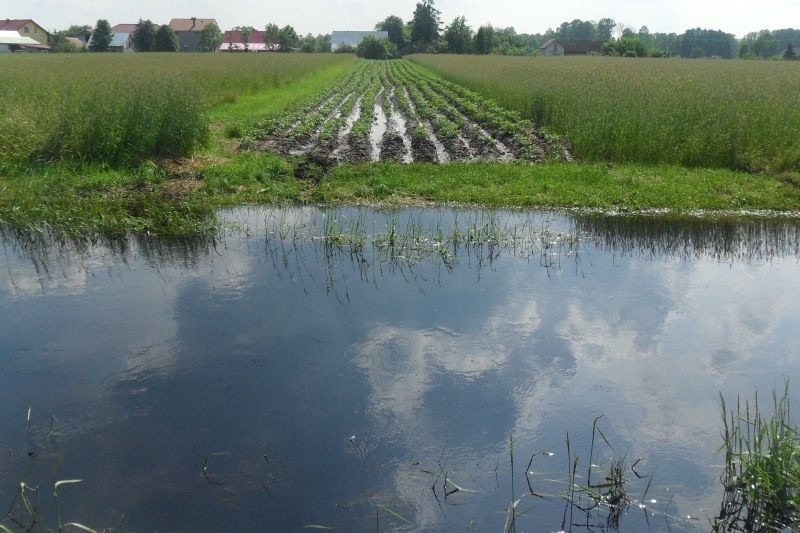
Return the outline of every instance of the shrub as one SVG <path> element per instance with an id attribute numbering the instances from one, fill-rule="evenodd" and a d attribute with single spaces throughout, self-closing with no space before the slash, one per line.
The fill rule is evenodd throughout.
<path id="1" fill-rule="evenodd" d="M 380 39 L 370 35 L 364 38 L 359 44 L 356 49 L 357 56 L 362 58 L 379 60 L 394 59 L 399 57 L 397 47 L 387 39 Z"/>

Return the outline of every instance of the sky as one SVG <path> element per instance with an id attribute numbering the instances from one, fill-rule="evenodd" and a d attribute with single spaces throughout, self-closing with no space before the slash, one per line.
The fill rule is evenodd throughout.
<path id="1" fill-rule="evenodd" d="M 741 37 L 754 30 L 800 27 L 800 0 L 767 0 L 760 2 L 737 0 L 598 0 L 536 1 L 526 0 L 436 0 L 435 4 L 445 25 L 462 14 L 473 28 L 488 23 L 498 27 L 513 26 L 518 33 L 542 33 L 572 19 L 593 20 L 608 17 L 636 30 L 645 25 L 653 32 L 681 33 L 690 28 L 699 27 L 722 30 Z M 168 1 L 156 0 L 87 2 L 83 0 L 31 0 L 27 2 L 7 2 L 0 15 L 6 18 L 33 19 L 47 30 L 64 29 L 73 24 L 94 24 L 100 18 L 106 19 L 113 25 L 120 23 L 136 23 L 140 18 L 149 19 L 158 24 L 168 23 L 171 18 L 215 18 L 224 31 L 240 24 L 261 28 L 270 22 L 292 25 L 299 34 L 325 34 L 335 30 L 371 30 L 377 22 L 393 14 L 407 20 L 411 18 L 417 0 L 294 0 L 290 3 L 271 0 L 186 0 Z"/>

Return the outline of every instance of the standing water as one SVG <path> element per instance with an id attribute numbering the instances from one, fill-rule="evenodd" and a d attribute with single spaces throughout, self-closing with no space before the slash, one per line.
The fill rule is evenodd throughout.
<path id="1" fill-rule="evenodd" d="M 600 528 L 707 530 L 721 503 L 720 392 L 730 400 L 800 382 L 800 274 L 797 221 L 760 219 L 736 221 L 443 210 L 327 210 L 309 209 L 226 210 L 221 216 L 237 226 L 212 239 L 174 241 L 144 237 L 97 243 L 57 243 L 4 232 L 0 261 L 0 505 L 12 508 L 0 524 L 29 526 L 34 519 L 25 502 L 36 508 L 38 526 L 57 529 L 59 520 L 115 530 L 297 530 L 303 528 L 493 531 L 519 526 L 521 530 L 550 531 Z M 597 497 L 615 464 L 623 466 L 627 504 L 616 509 Z"/>

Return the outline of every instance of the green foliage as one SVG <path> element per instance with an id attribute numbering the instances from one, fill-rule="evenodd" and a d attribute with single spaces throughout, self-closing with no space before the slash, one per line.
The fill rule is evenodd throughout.
<path id="1" fill-rule="evenodd" d="M 681 35 L 680 40 L 680 56 L 686 58 L 711 57 L 717 57 L 728 59 L 733 57 L 737 46 L 735 37 L 731 34 L 721 31 L 696 28 L 688 30 Z"/>
<path id="2" fill-rule="evenodd" d="M 83 51 L 82 47 L 67 39 L 72 36 L 68 30 L 63 30 L 61 31 L 54 31 L 49 34 L 48 39 L 48 45 L 49 43 L 51 53 L 74 53 Z"/>
<path id="3" fill-rule="evenodd" d="M 788 381 L 781 397 L 773 391 L 772 416 L 766 416 L 761 410 L 757 393 L 752 404 L 748 400 L 743 406 L 737 401 L 736 410 L 728 410 L 725 400 L 721 397 L 723 420 L 723 448 L 725 452 L 725 468 L 722 480 L 725 492 L 720 514 L 714 525 L 714 531 L 775 531 L 800 527 L 800 435 L 796 426 L 792 424 L 790 415 Z"/>
<path id="4" fill-rule="evenodd" d="M 612 40 L 603 44 L 602 51 L 603 55 L 622 57 L 647 57 L 651 55 L 649 50 L 640 39 L 631 37 L 624 37 L 617 40 Z"/>
<path id="5" fill-rule="evenodd" d="M 154 40 L 154 45 L 153 50 L 157 52 L 176 52 L 179 50 L 180 46 L 177 34 L 169 25 L 162 25 L 156 32 Z"/>
<path id="6" fill-rule="evenodd" d="M 383 31 L 387 31 L 389 41 L 394 44 L 401 53 L 405 50 L 408 44 L 408 39 L 406 35 L 406 26 L 403 20 L 397 16 L 392 15 L 375 25 L 375 30 Z"/>
<path id="7" fill-rule="evenodd" d="M 787 47 L 784 52 L 782 57 L 786 60 L 797 60 L 798 58 L 797 53 L 796 53 L 792 43 L 791 41 L 787 43 Z"/>
<path id="8" fill-rule="evenodd" d="M 149 52 L 154 50 L 155 41 L 155 37 L 158 27 L 149 20 L 144 20 L 140 19 L 132 36 L 133 46 L 137 52 Z"/>
<path id="9" fill-rule="evenodd" d="M 89 50 L 93 52 L 104 52 L 108 51 L 113 35 L 109 22 L 104 19 L 99 19 L 93 31 L 91 40 L 89 44 Z"/>
<path id="10" fill-rule="evenodd" d="M 223 34 L 215 22 L 211 22 L 201 30 L 199 38 L 200 45 L 203 52 L 215 52 L 221 45 L 223 38 Z"/>
<path id="11" fill-rule="evenodd" d="M 438 39 L 440 35 L 440 13 L 434 6 L 433 0 L 423 0 L 417 4 L 413 16 L 411 32 L 411 40 L 410 45 L 416 51 L 426 51 L 431 49 Z"/>
<path id="12" fill-rule="evenodd" d="M 281 30 L 277 25 L 273 23 L 268 23 L 265 27 L 264 39 L 265 43 L 269 49 L 271 49 L 280 43 L 280 34 Z"/>
<path id="13" fill-rule="evenodd" d="M 294 28 L 289 25 L 287 25 L 279 30 L 278 36 L 279 52 L 293 52 L 298 46 L 299 42 L 299 38 Z"/>
<path id="14" fill-rule="evenodd" d="M 399 54 L 396 46 L 387 39 L 380 39 L 368 34 L 361 41 L 356 48 L 356 52 L 357 56 L 366 59 L 371 59 L 382 60 L 399 58 Z"/>
<path id="15" fill-rule="evenodd" d="M 474 44 L 473 49 L 475 54 L 487 54 L 491 53 L 493 45 L 493 39 L 494 29 L 490 24 L 485 26 L 480 26 L 474 37 Z"/>
<path id="16" fill-rule="evenodd" d="M 466 19 L 463 17 L 456 17 L 449 26 L 445 29 L 444 38 L 447 44 L 447 50 L 449 53 L 462 54 L 472 53 L 472 42 L 474 37 L 472 28 L 466 23 Z"/>

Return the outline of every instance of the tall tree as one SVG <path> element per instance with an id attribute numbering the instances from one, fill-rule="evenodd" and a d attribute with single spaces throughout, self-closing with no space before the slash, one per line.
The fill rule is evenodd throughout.
<path id="1" fill-rule="evenodd" d="M 299 38 L 294 28 L 290 25 L 287 25 L 279 30 L 278 41 L 281 52 L 290 52 L 298 46 Z"/>
<path id="2" fill-rule="evenodd" d="M 597 39 L 602 41 L 606 41 L 611 39 L 616 23 L 613 19 L 609 18 L 602 18 L 597 22 L 596 27 L 596 31 Z"/>
<path id="3" fill-rule="evenodd" d="M 90 51 L 95 52 L 104 52 L 108 51 L 113 35 L 109 22 L 104 19 L 99 19 L 94 29 L 89 47 Z"/>
<path id="4" fill-rule="evenodd" d="M 270 23 L 265 26 L 265 31 L 264 38 L 266 46 L 268 50 L 273 50 L 275 46 L 280 43 L 280 29 L 277 24 Z"/>
<path id="5" fill-rule="evenodd" d="M 474 44 L 473 49 L 476 54 L 490 54 L 492 51 L 494 30 L 491 25 L 483 25 L 485 26 L 480 26 L 474 37 Z"/>
<path id="6" fill-rule="evenodd" d="M 175 31 L 168 25 L 160 26 L 155 35 L 153 50 L 157 52 L 177 52 L 180 48 L 178 37 Z"/>
<path id="7" fill-rule="evenodd" d="M 449 26 L 445 29 L 444 37 L 447 44 L 447 48 L 448 52 L 456 54 L 463 54 L 470 53 L 472 48 L 473 32 L 472 28 L 466 23 L 465 17 L 461 16 L 455 18 Z"/>
<path id="8" fill-rule="evenodd" d="M 199 40 L 201 48 L 204 52 L 215 52 L 220 46 L 223 39 L 223 35 L 216 23 L 212 22 L 203 28 L 200 33 Z"/>
<path id="9" fill-rule="evenodd" d="M 153 50 L 157 28 L 150 20 L 142 20 L 140 19 L 132 36 L 132 39 L 135 50 L 139 52 L 149 52 Z"/>
<path id="10" fill-rule="evenodd" d="M 400 51 L 404 50 L 407 44 L 405 33 L 405 23 L 400 17 L 392 15 L 375 25 L 375 30 L 388 31 L 388 38 Z"/>
<path id="11" fill-rule="evenodd" d="M 434 6 L 433 0 L 422 0 L 422 2 L 416 4 L 412 22 L 411 39 L 411 46 L 418 51 L 425 51 L 431 48 L 440 36 L 440 13 Z"/>
<path id="12" fill-rule="evenodd" d="M 786 60 L 794 60 L 798 59 L 795 52 L 793 45 L 791 41 L 789 41 L 785 50 L 783 54 L 783 58 Z"/>

